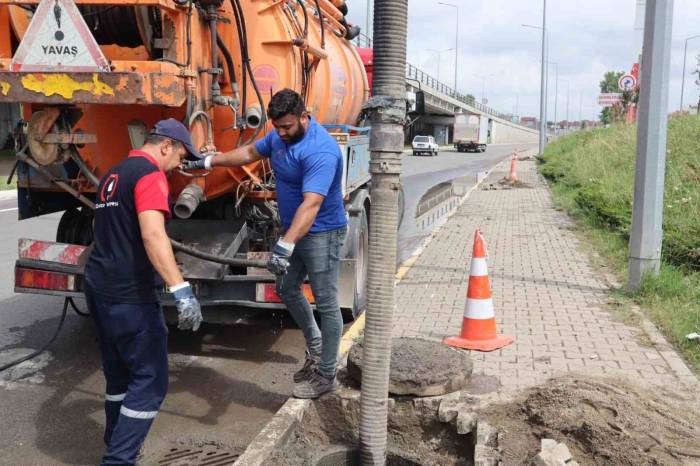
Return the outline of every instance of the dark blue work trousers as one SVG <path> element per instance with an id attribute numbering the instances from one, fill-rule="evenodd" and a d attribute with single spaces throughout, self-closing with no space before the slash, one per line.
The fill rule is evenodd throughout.
<path id="1" fill-rule="evenodd" d="M 144 304 L 129 304 L 108 302 L 88 290 L 86 294 L 88 306 L 94 318 L 98 335 L 106 384 L 105 410 L 106 424 L 104 439 L 107 449 L 100 465 L 134 465 L 141 447 L 166 394 L 168 385 L 167 330 L 160 304 L 156 302 Z"/>

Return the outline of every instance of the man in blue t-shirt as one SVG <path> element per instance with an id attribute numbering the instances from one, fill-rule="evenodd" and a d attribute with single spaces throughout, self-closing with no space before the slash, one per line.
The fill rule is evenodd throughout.
<path id="1" fill-rule="evenodd" d="M 347 231 L 347 221 L 343 203 L 342 186 L 343 160 L 339 146 L 326 130 L 310 117 L 299 94 L 287 88 L 273 95 L 266 112 L 275 129 L 255 144 L 207 157 L 203 160 L 187 163 L 185 168 L 204 168 L 241 166 L 266 158 L 270 160 L 276 181 L 277 199 L 282 227 L 282 236 L 274 247 L 267 268 L 276 275 L 277 292 L 304 334 L 307 346 L 306 360 L 302 368 L 294 374 L 295 387 L 294 396 L 301 398 L 315 398 L 336 388 L 336 364 L 342 328 L 342 318 L 337 296 L 340 256 L 340 250 Z M 322 327 L 317 325 L 309 302 L 302 292 L 302 285 L 308 275 Z"/>

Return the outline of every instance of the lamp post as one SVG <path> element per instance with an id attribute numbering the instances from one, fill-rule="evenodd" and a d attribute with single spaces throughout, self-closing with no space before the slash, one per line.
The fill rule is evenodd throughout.
<path id="1" fill-rule="evenodd" d="M 491 74 L 486 76 L 478 75 L 473 75 L 476 77 L 482 80 L 482 89 L 481 102 L 484 103 L 484 100 L 486 96 L 486 79 L 496 76 L 495 74 Z"/>
<path id="2" fill-rule="evenodd" d="M 540 127 L 539 150 L 539 154 L 543 155 L 546 144 L 546 72 L 547 57 L 546 56 L 548 47 L 546 46 L 547 42 L 546 16 L 547 6 L 547 0 L 543 0 L 543 10 L 541 31 L 542 29 L 541 54 L 541 79 L 540 102 Z"/>
<path id="3" fill-rule="evenodd" d="M 558 96 L 558 84 L 559 80 L 558 71 L 558 63 L 549 61 L 548 62 L 549 65 L 554 65 L 555 69 L 555 84 L 554 107 L 554 129 L 556 135 L 556 129 L 558 121 L 557 122 Z"/>
<path id="4" fill-rule="evenodd" d="M 683 63 L 682 86 L 681 85 L 680 111 L 683 111 L 684 95 L 685 83 L 686 69 L 687 55 L 688 43 L 689 41 L 700 37 L 700 35 L 696 35 L 694 36 L 688 37 L 685 41 L 684 56 Z"/>
<path id="5" fill-rule="evenodd" d="M 457 84 L 458 66 L 459 44 L 459 6 L 451 3 L 439 2 L 437 3 L 441 5 L 452 7 L 456 9 L 456 17 L 455 46 L 455 53 L 454 76 L 454 91 L 457 92 Z"/>
<path id="6" fill-rule="evenodd" d="M 440 73 L 441 53 L 451 51 L 455 49 L 451 48 L 450 48 L 448 49 L 439 50 L 435 49 L 427 49 L 425 50 L 437 53 L 438 58 L 437 73 L 437 80 L 439 83 L 440 79 Z"/>

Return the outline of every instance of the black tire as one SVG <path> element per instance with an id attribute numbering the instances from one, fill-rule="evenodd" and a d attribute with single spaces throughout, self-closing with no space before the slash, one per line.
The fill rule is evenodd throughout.
<path id="1" fill-rule="evenodd" d="M 355 259 L 356 265 L 355 283 L 353 285 L 353 302 L 351 308 L 341 308 L 344 322 L 349 322 L 355 319 L 366 309 L 367 301 L 367 280 L 369 252 L 369 232 L 367 212 L 363 208 L 360 213 L 350 218 L 348 234 L 346 239 L 347 247 L 344 257 Z"/>
<path id="2" fill-rule="evenodd" d="M 69 209 L 64 212 L 60 220 L 57 228 L 56 241 L 60 243 L 76 244 L 86 246 L 90 245 L 93 241 L 93 221 L 94 217 L 92 211 L 82 207 L 80 209 L 74 208 Z"/>

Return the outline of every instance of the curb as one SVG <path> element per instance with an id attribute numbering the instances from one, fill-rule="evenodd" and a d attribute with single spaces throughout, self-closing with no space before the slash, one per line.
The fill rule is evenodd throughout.
<path id="1" fill-rule="evenodd" d="M 270 454 L 281 446 L 289 437 L 295 427 L 302 419 L 305 412 L 312 400 L 304 400 L 290 397 L 252 441 L 240 457 L 235 461 L 234 466 L 264 466 Z M 395 277 L 395 286 L 403 279 L 427 246 L 442 228 L 458 210 L 458 208 L 448 215 L 445 222 L 434 230 L 397 269 Z M 351 347 L 355 338 L 364 330 L 365 322 L 365 313 L 359 316 L 340 340 L 339 359 L 343 359 Z M 508 160 L 510 156 L 497 163 L 482 176 L 477 182 L 460 200 L 458 207 L 463 205 L 466 200 L 482 183 L 493 171 Z"/>
<path id="2" fill-rule="evenodd" d="M 9 190 L 4 190 L 0 191 L 0 201 L 5 200 L 9 200 L 16 199 L 17 197 L 17 190 L 15 189 L 7 189 Z"/>

